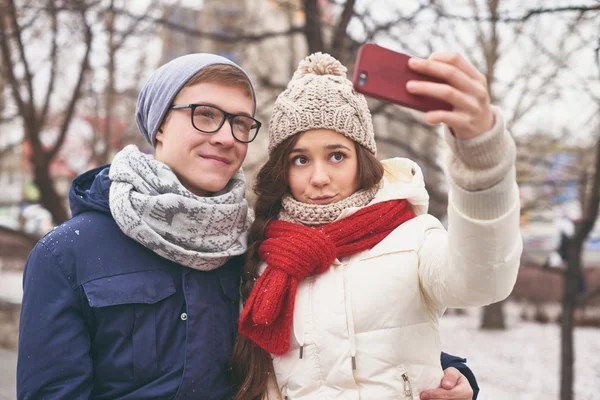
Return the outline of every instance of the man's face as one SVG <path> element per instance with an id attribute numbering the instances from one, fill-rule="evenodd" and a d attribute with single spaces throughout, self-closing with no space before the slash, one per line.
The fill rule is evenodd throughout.
<path id="1" fill-rule="evenodd" d="M 155 158 L 171 168 L 184 186 L 193 193 L 200 196 L 208 196 L 223 189 L 232 177 L 240 168 L 246 156 L 248 144 L 239 142 L 233 138 L 230 122 L 226 120 L 218 131 L 210 134 L 203 133 L 195 129 L 191 122 L 191 108 L 170 110 L 160 132 L 156 136 Z M 249 97 L 243 88 L 217 83 L 199 83 L 199 84 L 183 88 L 176 97 L 173 104 L 205 104 L 212 105 L 232 114 L 245 114 L 252 115 L 254 110 L 253 100 Z"/>

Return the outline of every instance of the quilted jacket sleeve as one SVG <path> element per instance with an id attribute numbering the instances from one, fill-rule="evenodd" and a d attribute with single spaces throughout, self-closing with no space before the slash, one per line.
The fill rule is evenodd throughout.
<path id="1" fill-rule="evenodd" d="M 495 126 L 489 131 L 474 139 L 458 141 L 447 134 L 446 138 L 452 150 L 448 167 L 450 186 L 448 213 L 448 232 L 438 223 L 428 224 L 419 253 L 419 272 L 423 292 L 437 308 L 483 306 L 505 299 L 511 292 L 516 280 L 522 249 L 522 242 L 519 225 L 520 209 L 519 193 L 515 177 L 515 143 L 505 128 L 501 115 L 497 112 Z"/>

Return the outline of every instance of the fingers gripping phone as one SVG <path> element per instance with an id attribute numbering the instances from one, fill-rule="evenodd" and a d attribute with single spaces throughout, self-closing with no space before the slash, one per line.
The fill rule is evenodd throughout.
<path id="1" fill-rule="evenodd" d="M 430 97 L 411 94 L 406 89 L 407 81 L 416 80 L 444 83 L 444 81 L 412 71 L 407 64 L 410 56 L 370 43 L 366 43 L 359 48 L 353 76 L 353 83 L 355 91 L 374 98 L 424 112 L 435 110 L 452 110 L 453 106 L 445 101 Z"/>

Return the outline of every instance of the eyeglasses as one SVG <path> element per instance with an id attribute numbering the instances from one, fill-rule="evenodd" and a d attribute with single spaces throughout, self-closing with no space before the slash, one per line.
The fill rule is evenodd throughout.
<path id="1" fill-rule="evenodd" d="M 257 120 L 249 116 L 241 114 L 233 114 L 226 112 L 215 106 L 202 104 L 184 104 L 180 105 L 171 105 L 169 109 L 180 109 L 191 108 L 191 121 L 194 128 L 203 133 L 209 134 L 214 133 L 221 129 L 226 119 L 229 121 L 234 139 L 243 143 L 250 143 L 255 139 L 262 124 Z"/>

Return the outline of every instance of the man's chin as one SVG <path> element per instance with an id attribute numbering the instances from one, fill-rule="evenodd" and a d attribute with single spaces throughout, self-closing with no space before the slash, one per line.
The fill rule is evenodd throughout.
<path id="1" fill-rule="evenodd" d="M 232 177 L 227 177 L 222 177 L 210 179 L 200 182 L 195 182 L 193 183 L 195 190 L 191 191 L 195 193 L 202 192 L 206 193 L 206 196 L 211 196 L 218 192 L 221 192 L 226 187 Z"/>

